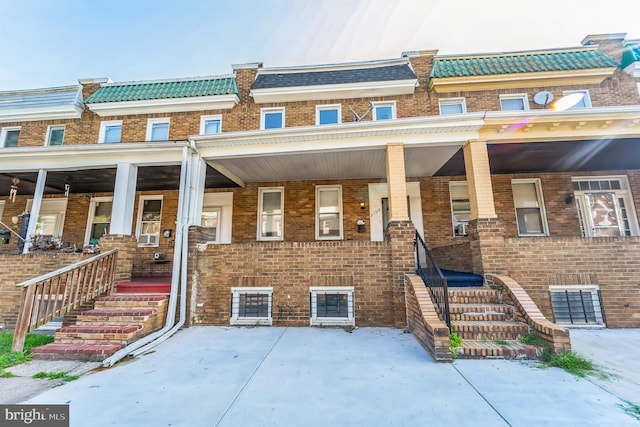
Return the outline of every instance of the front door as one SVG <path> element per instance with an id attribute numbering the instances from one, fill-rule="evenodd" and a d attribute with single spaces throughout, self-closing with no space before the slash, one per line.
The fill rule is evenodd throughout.
<path id="1" fill-rule="evenodd" d="M 388 187 L 386 183 L 371 183 L 369 186 L 369 216 L 371 235 L 371 241 L 383 241 L 389 221 Z M 423 235 L 423 225 L 420 192 L 420 182 L 407 182 L 407 199 L 409 216 L 411 220 L 422 237 Z"/>

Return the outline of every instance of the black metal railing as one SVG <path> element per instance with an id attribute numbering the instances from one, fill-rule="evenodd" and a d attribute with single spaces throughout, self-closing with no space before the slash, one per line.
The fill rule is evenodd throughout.
<path id="1" fill-rule="evenodd" d="M 416 261 L 416 272 L 423 280 L 430 292 L 434 300 L 442 318 L 450 329 L 451 323 L 449 305 L 447 281 L 434 259 L 423 240 L 416 230 L 414 242 Z"/>

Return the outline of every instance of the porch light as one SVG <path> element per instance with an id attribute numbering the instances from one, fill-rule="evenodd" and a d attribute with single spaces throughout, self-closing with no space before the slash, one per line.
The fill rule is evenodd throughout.
<path id="1" fill-rule="evenodd" d="M 569 193 L 566 197 L 565 199 L 565 203 L 568 205 L 572 204 L 574 201 L 574 195 L 573 193 Z"/>
<path id="2" fill-rule="evenodd" d="M 360 203 L 360 207 L 363 211 L 365 208 L 365 203 L 363 202 Z"/>

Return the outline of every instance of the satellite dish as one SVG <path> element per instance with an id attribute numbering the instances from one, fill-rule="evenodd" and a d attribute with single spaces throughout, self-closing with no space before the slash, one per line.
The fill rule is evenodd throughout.
<path id="1" fill-rule="evenodd" d="M 542 91 L 535 94 L 533 99 L 536 104 L 545 106 L 549 104 L 554 98 L 553 94 L 551 92 L 547 91 Z"/>

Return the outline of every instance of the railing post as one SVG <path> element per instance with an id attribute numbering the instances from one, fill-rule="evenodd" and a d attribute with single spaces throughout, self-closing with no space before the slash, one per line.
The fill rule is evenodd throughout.
<path id="1" fill-rule="evenodd" d="M 20 352 L 23 350 L 25 341 L 29 328 L 31 318 L 33 311 L 34 299 L 35 291 L 33 285 L 24 289 L 22 293 L 22 302 L 19 311 L 12 347 L 12 352 Z"/>

